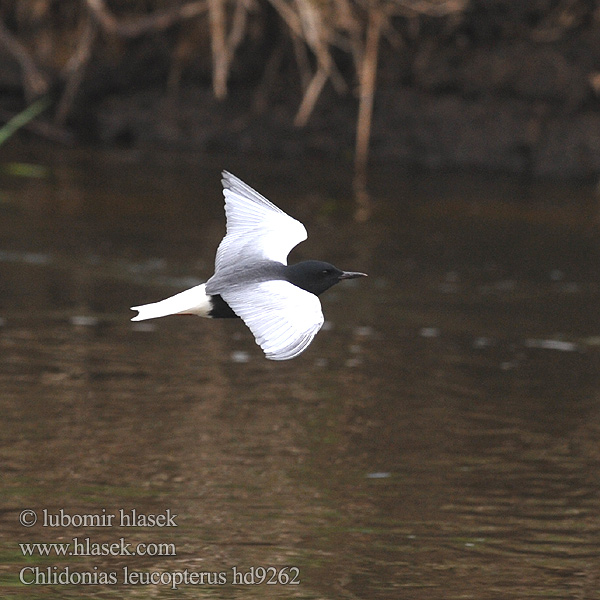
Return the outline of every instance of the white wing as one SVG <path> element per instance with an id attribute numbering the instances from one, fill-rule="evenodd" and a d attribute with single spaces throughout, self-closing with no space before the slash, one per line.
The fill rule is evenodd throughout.
<path id="1" fill-rule="evenodd" d="M 217 251 L 215 263 L 215 273 L 223 266 L 239 263 L 243 251 L 243 260 L 253 263 L 265 259 L 287 264 L 287 256 L 293 247 L 308 237 L 305 227 L 298 221 L 289 216 L 256 191 L 228 172 L 224 170 L 222 182 L 224 189 L 227 232 Z"/>
<path id="2" fill-rule="evenodd" d="M 287 360 L 295 357 L 305 350 L 321 327 L 324 321 L 320 302 L 317 296 L 303 290 L 286 281 L 276 280 L 235 286 L 221 294 L 223 298 L 237 315 L 241 317 L 255 337 L 257 343 L 263 350 L 267 358 L 274 360 Z"/>

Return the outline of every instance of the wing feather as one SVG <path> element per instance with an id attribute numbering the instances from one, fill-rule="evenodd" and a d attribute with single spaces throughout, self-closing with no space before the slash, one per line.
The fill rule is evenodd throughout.
<path id="1" fill-rule="evenodd" d="M 222 268 L 239 262 L 243 247 L 243 262 L 254 263 L 261 260 L 273 260 L 287 265 L 287 257 L 292 248 L 308 237 L 305 227 L 298 221 L 289 216 L 252 188 L 230 173 L 224 170 L 222 181 L 224 190 L 227 231 L 217 250 L 215 265 L 215 274 Z"/>
<path id="2" fill-rule="evenodd" d="M 318 297 L 297 287 L 290 283 L 282 280 L 275 280 L 234 286 L 221 294 L 223 298 L 237 315 L 241 317 L 253 334 L 257 343 L 263 350 L 267 358 L 274 360 L 287 360 L 295 357 L 305 350 L 321 327 L 324 321 L 320 302 Z"/>

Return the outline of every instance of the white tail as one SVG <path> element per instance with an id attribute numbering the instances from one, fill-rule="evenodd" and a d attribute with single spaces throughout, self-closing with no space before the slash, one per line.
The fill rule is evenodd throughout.
<path id="1" fill-rule="evenodd" d="M 205 293 L 205 284 L 201 284 L 158 302 L 139 306 L 131 307 L 131 309 L 139 311 L 139 314 L 131 319 L 133 321 L 139 321 L 171 315 L 182 314 L 191 314 L 208 317 L 212 307 L 210 296 Z"/>

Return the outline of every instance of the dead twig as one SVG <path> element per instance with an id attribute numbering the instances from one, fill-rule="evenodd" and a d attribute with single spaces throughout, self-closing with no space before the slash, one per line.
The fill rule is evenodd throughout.
<path id="1" fill-rule="evenodd" d="M 465 8 L 469 0 L 395 0 L 388 6 L 396 8 L 398 13 L 417 15 L 426 15 L 434 17 L 442 17 L 458 13 L 464 12 Z"/>
<path id="2" fill-rule="evenodd" d="M 213 91 L 217 99 L 222 99 L 226 97 L 227 93 L 227 79 L 229 68 L 229 60 L 227 44 L 226 27 L 226 23 L 225 0 L 208 0 L 210 29 L 211 33 L 211 43 L 213 66 Z"/>
<path id="3" fill-rule="evenodd" d="M 227 82 L 230 68 L 236 49 L 244 38 L 246 31 L 248 8 L 243 0 L 236 1 L 229 34 L 227 32 L 227 25 L 226 0 L 208 0 L 209 8 L 209 20 L 211 32 L 211 42 L 213 61 L 213 89 L 215 96 L 219 99 L 225 98 L 227 94 Z"/>
<path id="4" fill-rule="evenodd" d="M 317 64 L 316 72 L 310 76 L 310 81 L 304 92 L 303 98 L 294 122 L 295 125 L 300 127 L 306 125 L 317 101 L 327 80 L 331 80 L 338 94 L 347 91 L 347 85 L 338 70 L 331 54 L 331 41 L 336 28 L 327 22 L 328 15 L 322 6 L 301 0 L 296 0 L 295 4 L 302 29 L 302 39 L 315 56 Z M 299 64 L 300 70 L 310 70 L 306 64 Z"/>
<path id="5" fill-rule="evenodd" d="M 357 220 L 366 220 L 370 211 L 369 200 L 366 190 L 366 177 L 376 82 L 377 67 L 382 26 L 386 15 L 377 7 L 373 7 L 369 12 L 369 18 L 365 48 L 360 75 L 360 92 L 355 154 L 355 172 L 354 185 L 357 202 Z"/>
<path id="6" fill-rule="evenodd" d="M 285 0 L 268 0 L 273 6 L 291 30 L 297 37 L 302 38 L 302 26 L 300 18 L 289 4 L 286 3 Z"/>
<path id="7" fill-rule="evenodd" d="M 196 17 L 208 11 L 208 4 L 206 0 L 193 1 L 170 10 L 157 12 L 152 14 L 125 21 L 119 21 L 107 7 L 104 0 L 86 0 L 86 4 L 94 17 L 102 28 L 109 33 L 128 38 L 138 37 L 146 33 L 166 29 L 178 22 Z"/>
<path id="8" fill-rule="evenodd" d="M 259 114 L 264 112 L 268 105 L 268 97 L 270 92 L 274 88 L 278 71 L 284 59 L 284 50 L 283 46 L 280 42 L 274 49 L 268 59 L 262 75 L 261 80 L 255 92 L 253 102 L 253 112 Z"/>
<path id="9" fill-rule="evenodd" d="M 326 69 L 319 67 L 306 90 L 295 118 L 294 123 L 298 128 L 306 125 L 321 92 L 329 76 Z"/>
<path id="10" fill-rule="evenodd" d="M 65 88 L 58 104 L 54 119 L 56 125 L 63 126 L 72 107 L 78 90 L 83 79 L 87 66 L 92 55 L 92 51 L 97 35 L 97 27 L 91 18 L 86 18 L 83 28 L 76 50 L 67 63 L 64 69 L 64 73 L 66 81 Z"/>
<path id="11" fill-rule="evenodd" d="M 49 84 L 45 76 L 38 68 L 34 60 L 26 49 L 6 27 L 0 18 L 0 42 L 19 64 L 22 70 L 23 76 L 23 85 L 26 99 L 29 104 L 36 98 L 45 94 L 49 88 Z"/>

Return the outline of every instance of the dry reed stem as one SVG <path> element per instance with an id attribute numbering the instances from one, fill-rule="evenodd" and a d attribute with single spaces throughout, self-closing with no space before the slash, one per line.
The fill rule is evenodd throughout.
<path id="1" fill-rule="evenodd" d="M 365 50 L 360 72 L 359 109 L 358 115 L 355 159 L 356 173 L 365 172 L 368 158 L 368 152 L 376 83 L 377 66 L 382 26 L 384 19 L 382 11 L 374 7 L 369 13 L 369 20 L 365 45 Z"/>
<path id="2" fill-rule="evenodd" d="M 209 19 L 211 35 L 211 45 L 213 65 L 213 91 L 216 97 L 221 100 L 225 98 L 227 94 L 227 80 L 229 68 L 229 61 L 227 44 L 226 39 L 226 23 L 225 0 L 208 0 L 209 12 Z"/>
<path id="3" fill-rule="evenodd" d="M 287 4 L 285 0 L 268 0 L 270 2 L 294 34 L 299 38 L 303 37 L 302 25 L 299 17 L 289 4 Z"/>
<path id="4" fill-rule="evenodd" d="M 296 49 L 298 64 L 303 82 L 308 81 L 308 85 L 303 85 L 304 95 L 300 106 L 294 121 L 295 125 L 300 127 L 306 125 L 326 82 L 329 78 L 339 94 L 347 91 L 347 86 L 336 66 L 330 51 L 331 43 L 335 33 L 335 29 L 328 21 L 327 11 L 319 4 L 304 0 L 296 0 L 294 4 L 296 8 L 302 30 L 301 40 L 310 48 L 316 59 L 317 66 L 314 74 L 310 73 L 311 69 L 303 54 Z"/>
<path id="5" fill-rule="evenodd" d="M 375 91 L 378 59 L 382 26 L 385 16 L 379 8 L 375 7 L 369 11 L 369 19 L 363 60 L 360 75 L 360 91 L 355 154 L 355 175 L 354 184 L 357 207 L 355 216 L 357 220 L 366 220 L 370 213 L 370 201 L 367 193 L 366 178 Z"/>
<path id="6" fill-rule="evenodd" d="M 56 125 L 63 126 L 72 107 L 78 90 L 83 78 L 88 63 L 92 55 L 92 50 L 96 40 L 97 34 L 97 27 L 90 17 L 85 20 L 76 50 L 67 63 L 63 71 L 66 81 L 65 88 L 59 101 L 55 114 L 54 121 Z"/>
<path id="7" fill-rule="evenodd" d="M 229 36 L 228 37 L 228 48 L 229 56 L 233 57 L 235 51 L 245 37 L 248 19 L 248 14 L 251 9 L 251 4 L 245 0 L 236 0 L 232 19 L 232 23 Z"/>
<path id="8" fill-rule="evenodd" d="M 308 121 L 320 94 L 329 76 L 325 68 L 319 67 L 309 84 L 306 90 L 294 121 L 294 124 L 299 127 L 305 126 Z"/>
<path id="9" fill-rule="evenodd" d="M 394 0 L 387 5 L 393 12 L 405 14 L 410 14 L 415 16 L 426 15 L 434 17 L 442 17 L 457 13 L 464 12 L 469 0 Z"/>
<path id="10" fill-rule="evenodd" d="M 186 4 L 167 11 L 158 11 L 152 14 L 120 22 L 110 11 L 103 0 L 86 0 L 87 6 L 101 27 L 108 32 L 123 37 L 134 38 L 149 32 L 167 29 L 179 21 L 194 18 L 208 11 L 208 4 L 206 0 L 192 1 Z"/>
<path id="11" fill-rule="evenodd" d="M 223 0 L 223 13 L 224 19 L 222 25 L 224 31 L 218 33 L 219 37 L 223 35 L 225 46 L 223 50 L 222 69 L 219 80 L 214 83 L 220 87 L 221 97 L 215 92 L 216 98 L 223 99 L 227 94 L 227 81 L 231 64 L 236 50 L 243 40 L 246 34 L 248 7 L 244 0 L 235 0 L 235 6 L 230 29 L 228 36 L 226 33 L 226 12 L 225 10 L 226 4 Z"/>
<path id="12" fill-rule="evenodd" d="M 23 86 L 27 102 L 30 103 L 36 98 L 46 93 L 49 88 L 49 83 L 45 76 L 39 69 L 35 62 L 28 51 L 6 27 L 0 18 L 0 42 L 15 59 L 21 67 L 23 75 Z"/>

